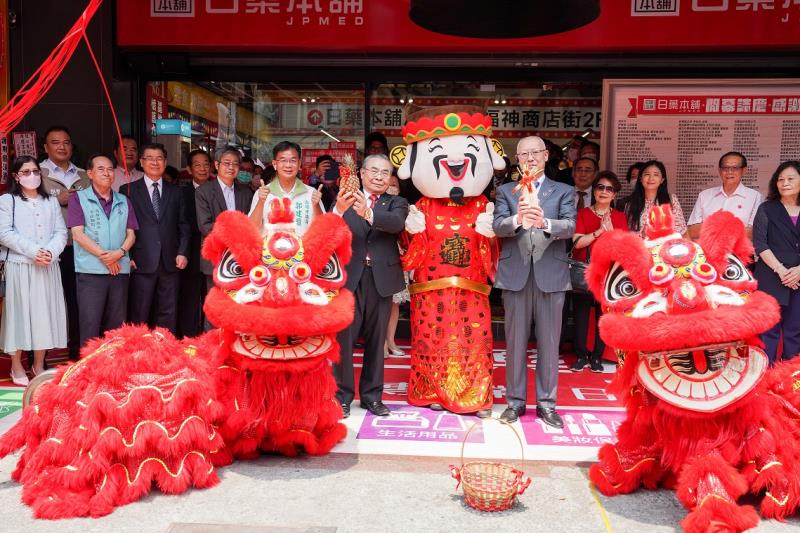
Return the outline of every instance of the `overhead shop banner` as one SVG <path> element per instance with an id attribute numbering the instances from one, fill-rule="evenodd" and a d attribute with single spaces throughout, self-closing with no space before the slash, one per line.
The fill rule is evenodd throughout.
<path id="1" fill-rule="evenodd" d="M 256 51 L 386 53 L 493 53 L 562 52 L 675 51 L 711 47 L 720 50 L 786 49 L 800 46 L 800 3 L 794 0 L 543 0 L 524 2 L 488 2 L 484 0 L 139 0 L 117 2 L 117 43 L 123 47 L 220 51 Z"/>
<path id="2" fill-rule="evenodd" d="M 595 139 L 599 136 L 601 117 L 601 99 L 597 97 L 575 97 L 561 98 L 550 97 L 546 98 L 508 98 L 505 104 L 491 104 L 489 99 L 471 98 L 414 98 L 414 105 L 425 107 L 449 105 L 472 105 L 486 108 L 486 114 L 492 118 L 493 137 L 502 140 L 507 152 L 515 143 L 515 139 L 530 135 L 537 135 L 560 144 L 589 129 L 596 133 L 590 137 Z M 379 131 L 391 139 L 400 139 L 402 127 L 405 123 L 405 106 L 392 98 L 377 98 L 372 101 L 370 109 L 371 121 L 371 129 Z"/>
<path id="3" fill-rule="evenodd" d="M 670 182 L 671 192 L 677 193 L 687 217 L 700 191 L 719 184 L 718 163 L 720 156 L 729 151 L 739 151 L 748 158 L 748 168 L 743 180 L 746 186 L 758 189 L 766 196 L 769 178 L 781 162 L 800 159 L 800 79 L 773 80 L 605 80 L 603 95 L 603 166 L 623 175 L 632 163 L 656 158 L 665 164 Z"/>

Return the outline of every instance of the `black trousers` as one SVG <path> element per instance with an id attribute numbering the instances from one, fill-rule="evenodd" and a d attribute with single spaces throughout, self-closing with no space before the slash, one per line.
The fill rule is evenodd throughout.
<path id="1" fill-rule="evenodd" d="M 74 249 L 72 245 L 67 245 L 61 253 L 59 264 L 66 305 L 68 324 L 68 343 L 69 357 L 74 360 L 78 359 L 80 347 L 82 346 L 82 337 L 80 328 L 79 311 L 74 258 Z"/>
<path id="2" fill-rule="evenodd" d="M 115 276 L 108 274 L 96 274 L 76 273 L 76 281 L 80 319 L 80 329 L 79 346 L 83 345 L 89 339 L 101 336 L 104 332 L 122 326 L 126 319 L 128 298 L 129 274 L 119 274 Z"/>
<path id="3" fill-rule="evenodd" d="M 212 275 L 204 275 L 205 281 L 205 289 L 204 298 L 213 287 L 215 286 Z M 209 322 L 207 317 L 204 316 L 203 323 L 203 327 L 204 331 L 209 331 L 214 329 L 214 325 Z"/>
<path id="4" fill-rule="evenodd" d="M 601 358 L 606 346 L 600 337 L 598 329 L 598 321 L 601 314 L 601 310 L 599 305 L 592 295 L 576 292 L 572 292 L 573 309 L 575 321 L 575 338 L 574 343 L 575 351 L 578 356 L 589 358 Z M 590 314 L 591 308 L 595 308 L 595 332 L 594 347 L 591 355 L 587 349 Z"/>
<path id="5" fill-rule="evenodd" d="M 337 337 L 341 353 L 340 363 L 334 365 L 333 369 L 338 388 L 337 397 L 340 403 L 349 405 L 353 401 L 355 394 L 353 359 L 353 345 L 361 332 L 365 342 L 363 365 L 359 383 L 359 395 L 362 402 L 369 403 L 381 400 L 384 382 L 384 347 L 389 316 L 391 311 L 391 296 L 383 297 L 377 292 L 371 267 L 365 267 L 355 292 L 355 308 L 354 319 L 351 326 L 340 332 Z"/>
<path id="6" fill-rule="evenodd" d="M 179 272 L 169 272 L 164 269 L 163 262 L 160 262 L 156 272 L 147 274 L 132 272 L 131 277 L 128 304 L 128 321 L 135 324 L 146 324 L 151 327 L 159 326 L 170 330 L 173 334 L 177 334 L 177 302 L 179 283 Z"/>
<path id="7" fill-rule="evenodd" d="M 204 317 L 203 308 L 206 292 L 206 276 L 200 272 L 191 272 L 187 270 L 182 270 L 180 276 L 177 316 L 177 328 L 179 337 L 193 337 L 202 333 L 204 329 Z"/>

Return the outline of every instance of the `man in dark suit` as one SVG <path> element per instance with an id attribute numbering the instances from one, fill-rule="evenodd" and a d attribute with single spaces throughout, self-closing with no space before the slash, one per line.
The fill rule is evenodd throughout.
<path id="1" fill-rule="evenodd" d="M 187 267 L 180 273 L 180 286 L 178 304 L 178 334 L 182 337 L 190 337 L 199 335 L 203 330 L 203 306 L 206 289 L 205 277 L 201 269 L 201 244 L 202 238 L 197 221 L 195 195 L 199 187 L 208 181 L 211 176 L 212 162 L 208 152 L 198 149 L 189 153 L 187 165 L 192 181 L 181 187 L 188 221 L 190 228 L 190 243 Z"/>
<path id="2" fill-rule="evenodd" d="M 253 192 L 249 186 L 236 180 L 241 161 L 241 154 L 235 147 L 227 146 L 218 151 L 215 158 L 215 165 L 217 172 L 217 179 L 211 179 L 199 187 L 195 192 L 195 203 L 197 224 L 203 241 L 212 230 L 215 221 L 219 214 L 227 210 L 236 210 L 245 214 L 249 213 Z M 212 270 L 214 265 L 201 257 L 201 270 L 206 277 L 206 292 L 213 286 Z M 205 326 L 206 330 L 211 329 L 211 325 L 206 321 Z"/>
<path id="3" fill-rule="evenodd" d="M 144 178 L 122 186 L 121 190 L 130 200 L 140 226 L 136 233 L 136 241 L 130 252 L 133 269 L 130 282 L 128 320 L 133 323 L 140 323 L 163 327 L 176 334 L 179 272 L 187 266 L 190 232 L 182 194 L 177 186 L 164 180 L 167 152 L 162 144 L 154 143 L 142 146 L 140 160 L 144 173 Z"/>
<path id="4" fill-rule="evenodd" d="M 542 175 L 534 183 L 539 205 L 531 205 L 514 190 L 516 183 L 509 183 L 498 187 L 493 228 L 503 242 L 494 286 L 503 290 L 505 317 L 505 336 L 507 344 L 506 381 L 508 408 L 501 414 L 501 419 L 510 423 L 525 413 L 527 392 L 527 348 L 532 317 L 535 322 L 535 332 L 537 344 L 536 383 L 536 414 L 544 423 L 557 428 L 563 427 L 563 422 L 556 411 L 556 395 L 558 378 L 559 342 L 565 292 L 571 288 L 565 243 L 574 234 L 576 214 L 573 188 Z M 532 136 L 521 139 L 516 147 L 519 164 L 544 169 L 549 154 L 542 139 Z"/>
<path id="5" fill-rule="evenodd" d="M 337 196 L 334 212 L 343 216 L 352 233 L 352 258 L 347 267 L 347 289 L 353 292 L 355 297 L 355 313 L 352 325 L 338 334 L 342 360 L 333 368 L 338 387 L 337 398 L 341 402 L 345 418 L 349 416 L 350 406 L 355 394 L 353 359 L 353 343 L 363 333 L 365 348 L 359 386 L 360 406 L 377 416 L 386 416 L 391 412 L 382 402 L 384 367 L 384 347 L 393 294 L 402 290 L 405 286 L 397 242 L 398 234 L 403 230 L 408 212 L 408 203 L 403 197 L 386 194 L 392 172 L 391 162 L 384 154 L 375 154 L 365 158 L 361 171 L 362 191 L 348 192 L 342 189 Z"/>

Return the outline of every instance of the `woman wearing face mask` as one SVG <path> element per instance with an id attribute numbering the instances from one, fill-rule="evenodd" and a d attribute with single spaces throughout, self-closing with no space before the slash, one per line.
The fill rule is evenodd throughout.
<path id="1" fill-rule="evenodd" d="M 395 336 L 399 318 L 399 305 L 410 301 L 410 295 L 407 288 L 393 295 L 392 300 L 392 306 L 386 336 L 385 353 L 385 357 L 398 356 L 402 356 L 406 355 L 404 351 L 397 346 L 395 342 Z M 390 177 L 386 193 L 392 195 L 399 195 L 400 191 L 398 178 L 394 175 Z M 404 271 L 405 282 L 407 287 L 409 282 L 409 273 Z M 400 251 L 401 257 L 405 251 L 401 246 Z"/>
<path id="2" fill-rule="evenodd" d="M 21 351 L 34 350 L 33 374 L 37 375 L 44 370 L 44 356 L 48 349 L 67 347 L 66 313 L 58 259 L 66 244 L 67 234 L 64 221 L 57 198 L 50 196 L 42 184 L 40 167 L 33 157 L 23 156 L 14 160 L 11 170 L 12 174 L 9 193 L 0 196 L 0 243 L 4 248 L 0 255 L 5 262 L 6 293 L 4 307 L 0 324 L 0 349 L 11 355 L 11 378 L 16 385 L 28 385 L 28 378 L 21 362 Z"/>

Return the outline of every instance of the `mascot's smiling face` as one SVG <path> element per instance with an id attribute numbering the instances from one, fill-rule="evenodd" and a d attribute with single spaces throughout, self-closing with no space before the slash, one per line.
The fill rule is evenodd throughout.
<path id="1" fill-rule="evenodd" d="M 344 288 L 346 274 L 344 268 L 351 255 L 351 235 L 341 216 L 324 215 L 315 219 L 302 239 L 297 233 L 289 200 L 273 200 L 264 237 L 244 214 L 229 211 L 220 215 L 203 246 L 203 255 L 215 265 L 213 276 L 216 287 L 209 292 L 204 308 L 209 321 L 216 326 L 237 336 L 232 348 L 235 353 L 255 360 L 288 361 L 311 358 L 330 353 L 335 343 L 335 334 L 352 322 L 354 303 L 352 294 Z"/>
<path id="2" fill-rule="evenodd" d="M 397 174 L 400 179 L 411 179 L 418 190 L 428 198 L 449 198 L 459 203 L 462 198 L 480 195 L 492 179 L 494 171 L 504 169 L 505 165 L 499 144 L 491 139 L 491 118 L 481 113 L 438 113 L 431 116 L 424 116 L 415 121 L 410 119 L 402 131 L 408 147 L 401 147 L 402 156 L 397 157 L 397 147 L 391 156 L 395 164 L 401 163 Z"/>
<path id="3" fill-rule="evenodd" d="M 639 359 L 624 362 L 623 380 L 636 381 L 655 396 L 672 406 L 697 412 L 715 412 L 732 404 L 755 387 L 769 364 L 762 350 L 748 344 L 758 344 L 755 336 L 778 321 L 779 310 L 774 299 L 756 289 L 756 283 L 745 266 L 754 251 L 740 221 L 728 212 L 715 213 L 704 222 L 699 243 L 691 242 L 672 232 L 672 215 L 668 205 L 653 208 L 649 216 L 646 241 L 620 229 L 602 236 L 592 250 L 592 259 L 587 278 L 594 294 L 605 310 L 600 323 L 600 333 L 608 345 Z"/>

